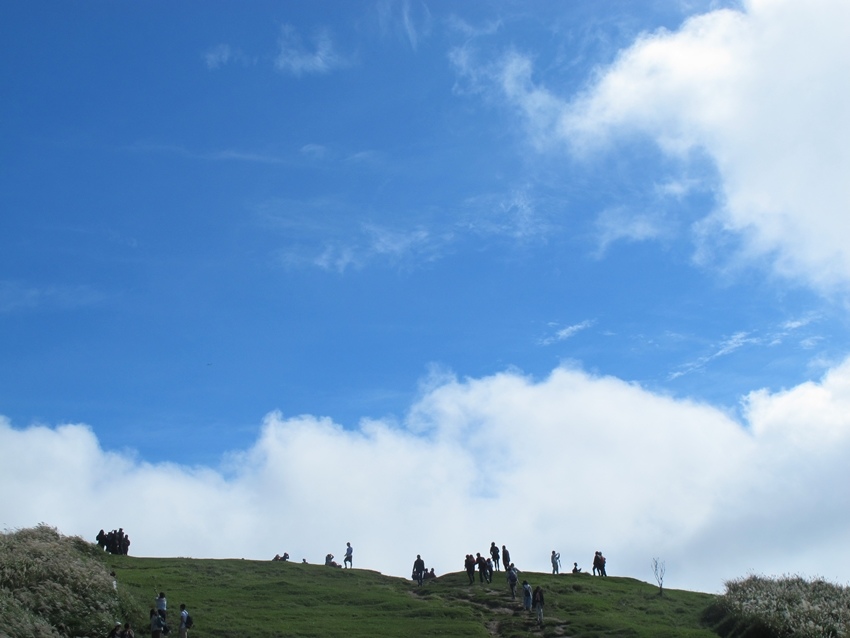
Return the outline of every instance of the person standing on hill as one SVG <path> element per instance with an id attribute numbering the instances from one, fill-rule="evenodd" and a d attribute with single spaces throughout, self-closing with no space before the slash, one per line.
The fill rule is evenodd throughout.
<path id="1" fill-rule="evenodd" d="M 538 585 L 533 592 L 532 603 L 536 609 L 537 615 L 537 621 L 540 626 L 544 625 L 543 624 L 543 616 L 544 596 L 542 588 Z"/>
<path id="2" fill-rule="evenodd" d="M 495 571 L 500 571 L 500 552 L 498 547 L 495 542 L 491 542 L 490 553 L 493 563 Z"/>
<path id="3" fill-rule="evenodd" d="M 424 579 L 425 565 L 424 561 L 419 554 L 413 564 L 413 577 L 417 582 L 420 587 Z"/>
<path id="4" fill-rule="evenodd" d="M 179 638 L 188 638 L 188 631 L 191 626 L 190 616 L 185 604 L 181 603 L 180 606 L 180 615 Z"/>
<path id="5" fill-rule="evenodd" d="M 478 567 L 479 575 L 479 582 L 482 583 L 486 580 L 489 584 L 489 577 L 486 560 L 482 557 L 480 553 L 476 553 L 476 563 Z"/>
<path id="6" fill-rule="evenodd" d="M 155 600 L 155 606 L 157 613 L 161 616 L 164 621 L 167 621 L 167 602 L 166 597 L 164 592 L 160 592 L 158 597 Z"/>
<path id="7" fill-rule="evenodd" d="M 353 549 L 350 542 L 347 542 L 346 546 L 347 545 L 345 553 L 344 562 L 344 566 L 351 567 L 353 568 Z"/>
<path id="8" fill-rule="evenodd" d="M 507 573 L 507 579 L 511 593 L 512 600 L 515 600 L 516 596 L 516 592 L 518 580 L 518 575 L 516 571 L 509 569 Z"/>
<path id="9" fill-rule="evenodd" d="M 607 576 L 606 570 L 605 568 L 606 560 L 600 551 L 596 551 L 594 556 L 593 563 L 593 571 L 594 575 Z"/>
<path id="10" fill-rule="evenodd" d="M 560 554 L 553 550 L 552 549 L 551 557 L 552 571 L 553 575 L 557 575 L 559 573 L 560 563 Z"/>
<path id="11" fill-rule="evenodd" d="M 161 638 L 166 625 L 165 620 L 158 614 L 156 609 L 151 608 L 150 613 L 150 626 L 152 638 Z"/>
<path id="12" fill-rule="evenodd" d="M 474 576 L 476 564 L 475 558 L 471 554 L 467 554 L 465 560 L 464 564 L 469 580 L 469 585 L 474 585 Z"/>
<path id="13" fill-rule="evenodd" d="M 511 558 L 510 554 L 505 545 L 502 545 L 502 549 L 501 556 L 502 562 L 506 570 L 511 564 Z"/>

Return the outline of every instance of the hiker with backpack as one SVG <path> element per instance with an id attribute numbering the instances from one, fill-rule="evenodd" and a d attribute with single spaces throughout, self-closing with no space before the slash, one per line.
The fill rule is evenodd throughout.
<path id="1" fill-rule="evenodd" d="M 180 605 L 180 615 L 179 638 L 188 638 L 188 630 L 193 627 L 193 620 L 186 607 L 182 602 Z"/>
<path id="2" fill-rule="evenodd" d="M 158 613 L 156 609 L 151 608 L 150 613 L 150 626 L 152 638 L 161 638 L 168 628 L 165 619 Z"/>
<path id="3" fill-rule="evenodd" d="M 596 551 L 594 556 L 593 563 L 593 571 L 594 575 L 607 576 L 606 570 L 605 568 L 606 560 L 600 551 Z"/>
<path id="4" fill-rule="evenodd" d="M 466 570 L 469 580 L 469 585 L 474 585 L 474 576 L 476 564 L 475 558 L 471 554 L 467 554 L 465 559 L 464 566 Z"/>

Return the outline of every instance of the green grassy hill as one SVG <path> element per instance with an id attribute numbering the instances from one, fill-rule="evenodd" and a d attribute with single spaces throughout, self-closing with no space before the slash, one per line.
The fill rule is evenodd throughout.
<path id="1" fill-rule="evenodd" d="M 237 560 L 162 559 L 109 556 L 104 558 L 116 575 L 119 589 L 131 594 L 148 610 L 159 590 L 167 594 L 170 624 L 175 626 L 180 602 L 185 603 L 196 624 L 190 634 L 196 638 L 276 638 L 280 637 L 369 638 L 420 636 L 487 637 L 552 636 L 677 638 L 718 636 L 700 622 L 714 595 L 666 589 L 660 598 L 656 586 L 628 578 L 524 573 L 520 576 L 545 589 L 545 625 L 539 630 L 533 617 L 523 610 L 520 598 L 513 602 L 502 571 L 496 573 L 493 584 L 469 586 L 465 572 L 446 574 L 419 587 L 411 581 L 360 569 L 348 570 L 288 562 Z M 133 619 L 140 637 L 148 632 L 146 618 Z"/>

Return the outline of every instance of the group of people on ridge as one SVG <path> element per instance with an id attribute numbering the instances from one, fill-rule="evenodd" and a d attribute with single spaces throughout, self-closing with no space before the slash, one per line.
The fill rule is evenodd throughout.
<path id="1" fill-rule="evenodd" d="M 129 550 L 130 539 L 124 532 L 122 527 L 117 530 L 113 530 L 108 533 L 101 529 L 97 535 L 96 540 L 98 547 L 114 555 L 127 555 Z"/>
<path id="2" fill-rule="evenodd" d="M 353 568 L 353 548 L 350 542 L 346 542 L 346 547 L 343 566 L 336 563 L 334 559 L 334 555 L 330 553 L 325 556 L 325 566 L 338 567 L 342 567 Z M 302 562 L 307 563 L 306 558 Z"/>

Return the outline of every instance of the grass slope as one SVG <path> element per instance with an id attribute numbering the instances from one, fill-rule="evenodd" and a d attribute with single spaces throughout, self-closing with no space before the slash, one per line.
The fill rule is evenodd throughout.
<path id="1" fill-rule="evenodd" d="M 667 589 L 660 598 L 657 587 L 629 578 L 524 573 L 520 576 L 545 589 L 545 627 L 538 629 L 532 616 L 522 610 L 520 598 L 512 602 L 503 572 L 496 572 L 493 584 L 469 586 L 465 572 L 447 574 L 418 587 L 409 580 L 385 576 L 369 570 L 344 570 L 315 565 L 267 561 L 140 558 L 113 556 L 104 557 L 120 583 L 149 610 L 158 591 L 167 592 L 170 625 L 175 626 L 180 602 L 185 603 L 196 623 L 191 634 L 197 638 L 258 638 L 301 637 L 391 638 L 413 636 L 499 637 L 538 636 L 716 638 L 716 634 L 700 622 L 714 595 Z M 147 618 L 134 619 L 140 636 L 146 634 Z"/>

